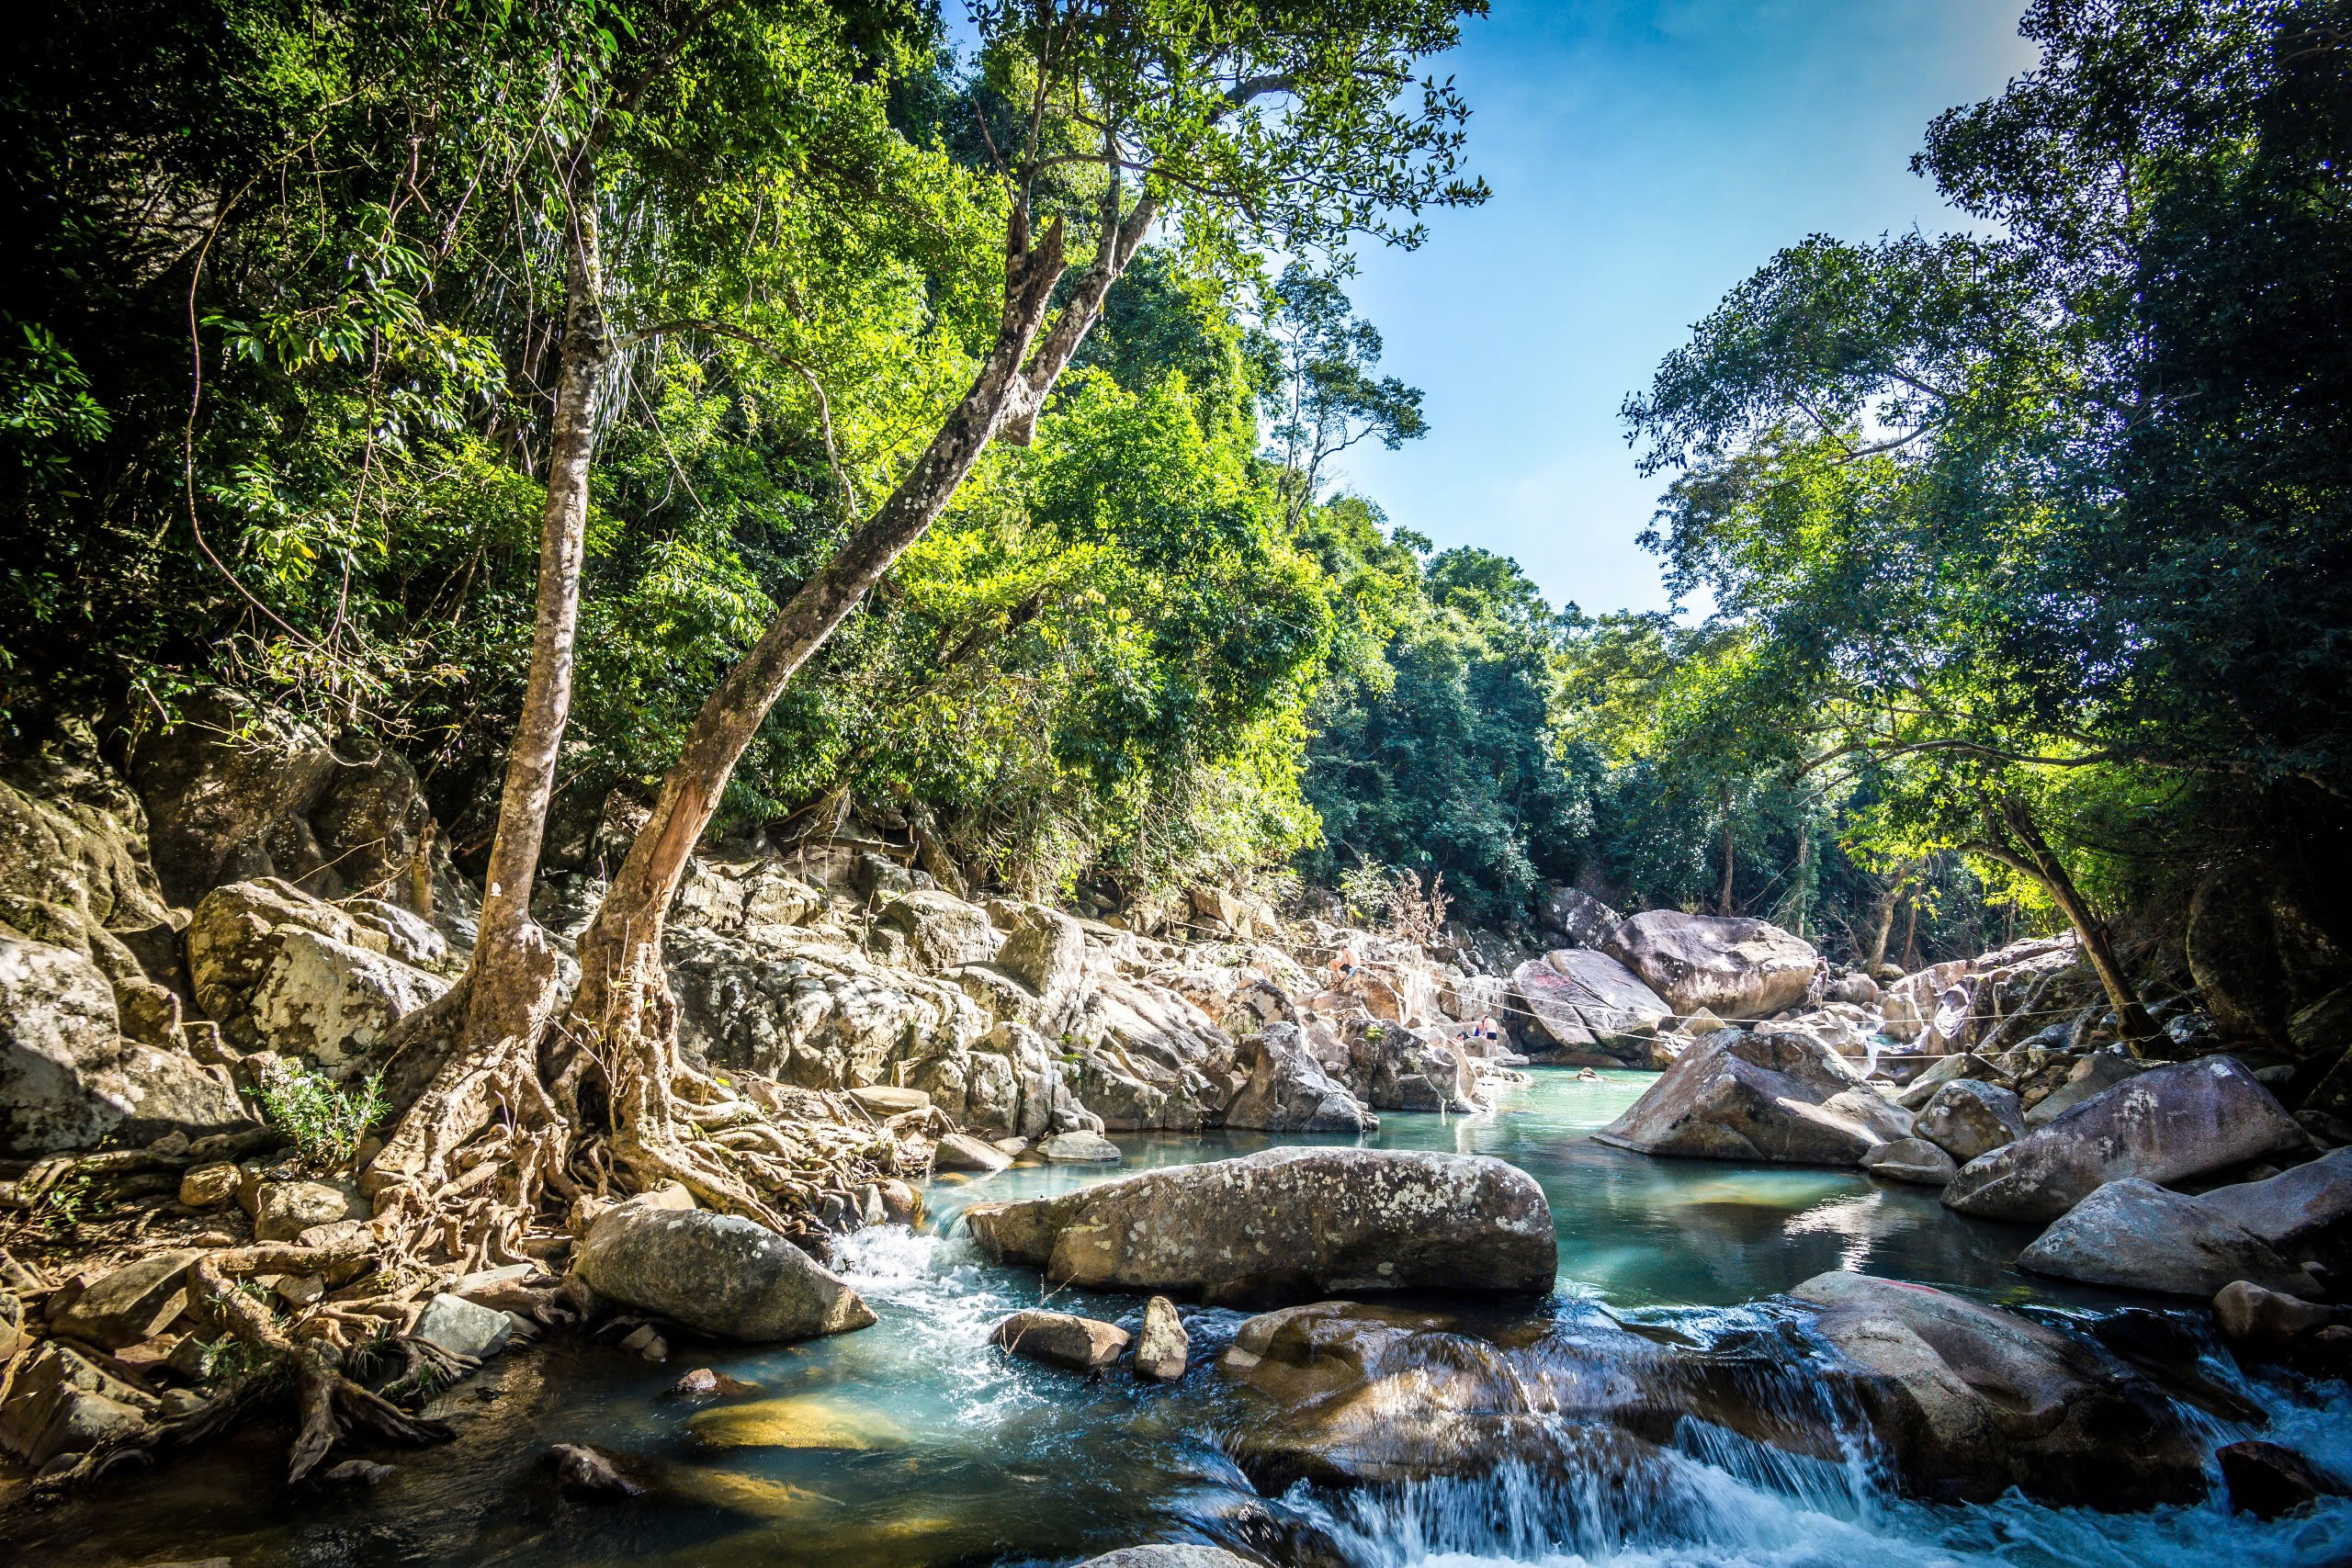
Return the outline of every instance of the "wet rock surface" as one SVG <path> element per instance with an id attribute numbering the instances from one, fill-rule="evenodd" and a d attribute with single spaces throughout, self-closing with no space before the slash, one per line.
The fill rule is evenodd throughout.
<path id="1" fill-rule="evenodd" d="M 1923 1495 L 1985 1500 L 2014 1485 L 2044 1501 L 2128 1508 L 2202 1497 L 2202 1449 L 2176 1407 L 2122 1362 L 2095 1346 L 2018 1316 L 1928 1287 L 1836 1272 L 1804 1281 L 1790 1294 L 1817 1309 L 1816 1328 L 1826 1341 L 1866 1375 L 1858 1386 L 1882 1440 L 1889 1441 L 1909 1487 Z"/>
<path id="2" fill-rule="evenodd" d="M 1285 1148 L 1235 1159 L 1150 1171 L 1059 1197 L 967 1210 L 974 1240 L 994 1258 L 1042 1267 L 1049 1281 L 1107 1289 L 1195 1292 L 1215 1301 L 1301 1300 L 1338 1292 L 1434 1288 L 1474 1292 L 1544 1292 L 1554 1282 L 1556 1244 L 1549 1205 L 1534 1179 L 1498 1159 L 1401 1151 Z"/>

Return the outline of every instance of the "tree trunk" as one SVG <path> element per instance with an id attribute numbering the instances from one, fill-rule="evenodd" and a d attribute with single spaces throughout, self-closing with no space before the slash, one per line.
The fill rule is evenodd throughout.
<path id="1" fill-rule="evenodd" d="M 2110 934 L 2074 883 L 2062 860 L 2042 837 L 2027 806 L 2014 796 L 2004 795 L 1986 807 L 1987 841 L 1966 846 L 2027 875 L 2048 892 L 2074 928 L 2086 957 L 2099 980 L 2118 1020 L 2119 1031 L 2126 1040 L 2143 1040 L 2160 1032 L 2139 998 L 2114 951 Z"/>
<path id="2" fill-rule="evenodd" d="M 1907 863 L 1898 868 L 1872 902 L 1871 933 L 1863 966 L 1874 978 L 1878 970 L 1885 962 L 1895 913 L 1911 882 L 1915 863 Z"/>
<path id="3" fill-rule="evenodd" d="M 1736 826 L 1733 815 L 1733 795 L 1727 786 L 1723 792 L 1722 802 L 1724 819 L 1722 833 L 1722 881 L 1718 904 L 1719 914 L 1727 917 L 1735 914 Z"/>
<path id="4" fill-rule="evenodd" d="M 413 1098 L 368 1173 L 365 1184 L 374 1192 L 406 1182 L 418 1190 L 417 1222 L 451 1154 L 503 1109 L 515 1117 L 554 1114 L 555 1107 L 538 1088 L 537 1042 L 560 1002 L 557 955 L 529 908 L 571 699 L 598 387 L 614 351 L 604 304 L 593 169 L 575 171 L 568 259 L 566 325 L 561 342 L 539 557 L 532 653 L 522 708 L 510 749 L 477 938 L 466 975 L 445 998 L 392 1038 L 395 1105 Z"/>
<path id="5" fill-rule="evenodd" d="M 688 1149 L 675 1133 L 674 1092 L 686 1079 L 675 1059 L 673 1010 L 661 961 L 664 924 L 688 861 L 720 802 L 732 771 L 787 682 L 897 559 L 937 518 L 993 437 L 1026 440 L 1044 397 L 1078 347 L 1150 222 L 1153 203 L 1147 196 L 1125 222 L 1106 229 L 1097 257 L 1024 374 L 1063 271 L 1062 228 L 1058 219 L 1033 248 L 1019 211 L 1008 228 L 1006 298 L 998 340 L 962 400 L 902 482 L 837 554 L 791 597 L 754 647 L 732 668 L 701 709 L 594 920 L 578 943 L 583 978 L 572 1008 L 572 1035 L 599 1041 L 611 1095 L 615 1153 L 646 1179 L 679 1179 L 707 1203 L 766 1217 L 741 1188 Z"/>

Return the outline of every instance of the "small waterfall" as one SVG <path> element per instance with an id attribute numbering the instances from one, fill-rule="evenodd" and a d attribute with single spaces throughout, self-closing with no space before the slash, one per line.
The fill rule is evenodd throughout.
<path id="1" fill-rule="evenodd" d="M 1736 1387 L 1759 1429 L 1810 1436 L 1817 1451 L 1807 1455 L 1688 1413 L 1655 1445 L 1583 1412 L 1541 1415 L 1540 1372 L 1528 1397 L 1507 1399 L 1522 1424 L 1485 1426 L 1498 1449 L 1485 1473 L 1343 1491 L 1295 1485 L 1282 1501 L 1325 1537 L 1351 1568 L 2310 1568 L 2352 1562 L 2352 1498 L 2328 1499 L 2303 1515 L 2267 1523 L 2231 1512 L 2219 1487 L 2207 1502 L 2122 1515 L 2043 1506 L 2014 1493 L 1988 1505 L 1926 1505 L 1897 1495 L 1868 1426 L 1804 1354 L 1790 1355 L 1767 1310 L 1678 1314 L 1677 1332 L 1737 1359 Z M 2223 1357 L 2199 1369 L 2262 1418 L 2238 1422 L 2181 1406 L 2196 1430 L 2215 1446 L 2256 1435 L 2297 1450 L 2340 1481 L 2352 1484 L 2352 1411 L 2340 1393 L 2283 1373 L 2248 1381 Z M 1654 1391 L 1675 1398 L 1671 1373 Z M 1686 1391 L 1693 1404 L 1706 1402 L 1696 1382 Z"/>

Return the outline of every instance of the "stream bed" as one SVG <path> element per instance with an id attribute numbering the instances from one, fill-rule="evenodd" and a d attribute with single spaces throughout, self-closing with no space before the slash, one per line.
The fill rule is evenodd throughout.
<path id="1" fill-rule="evenodd" d="M 1840 1268 L 1919 1281 L 2053 1314 L 2107 1314 L 2120 1299 L 2049 1288 L 2010 1267 L 2030 1233 L 1954 1216 L 1929 1193 L 1838 1172 L 1650 1159 L 1589 1141 L 1656 1077 L 1536 1068 L 1533 1084 L 1483 1117 L 1387 1113 L 1374 1145 L 1494 1155 L 1526 1168 L 1547 1190 L 1560 1235 L 1561 1285 L 1542 1313 L 1566 1330 L 1634 1328 L 1696 1343 L 1775 1334 L 1796 1347 L 1771 1396 L 1831 1434 L 1844 1460 L 1797 1459 L 1688 1419 L 1672 1444 L 1669 1484 L 1634 1495 L 1603 1467 L 1499 1452 L 1487 1474 L 1374 1492 L 1259 1495 L 1228 1455 L 1253 1409 L 1210 1365 L 1246 1314 L 1185 1308 L 1193 1370 L 1170 1388 L 1143 1386 L 1124 1369 L 1097 1381 L 1001 1356 L 986 1337 L 1006 1311 L 1039 1303 L 1136 1325 L 1141 1299 L 1045 1289 L 1034 1272 L 992 1267 L 975 1257 L 956 1222 L 971 1201 L 1044 1195 L 1148 1167 L 1223 1157 L 1280 1143 L 1340 1142 L 1239 1134 L 1122 1135 L 1119 1168 L 1034 1167 L 931 1186 L 926 1230 L 871 1229 L 844 1243 L 839 1264 L 882 1319 L 865 1332 L 763 1350 L 684 1340 L 664 1367 L 563 1334 L 492 1365 L 435 1404 L 460 1433 L 445 1448 L 379 1455 L 397 1468 L 376 1487 L 282 1487 L 284 1428 L 259 1426 L 209 1451 L 102 1485 L 92 1496 L 7 1523 L 11 1564 L 119 1568 L 227 1557 L 236 1568 L 379 1568 L 413 1564 L 551 1568 L 872 1568 L 1060 1562 L 1145 1540 L 1216 1540 L 1318 1568 L 1471 1568 L 1471 1564 L 1927 1568 L 1945 1563 L 2281 1568 L 2352 1562 L 2352 1500 L 2266 1525 L 2210 1504 L 2120 1517 L 2024 1502 L 1934 1507 L 1894 1498 L 1876 1481 L 1867 1433 L 1807 1404 L 1812 1387 L 1790 1310 L 1769 1299 L 1811 1275 Z M 2269 1414 L 2260 1433 L 2352 1483 L 2352 1399 L 2283 1373 L 2248 1380 L 2207 1343 L 2202 1371 Z M 627 1457 L 651 1490 L 619 1504 L 561 1497 L 537 1459 L 551 1442 L 588 1443 Z M 683 1371 L 701 1365 L 759 1385 L 758 1394 L 698 1404 L 665 1393 Z M 2199 1416 L 2216 1446 L 2256 1431 Z"/>

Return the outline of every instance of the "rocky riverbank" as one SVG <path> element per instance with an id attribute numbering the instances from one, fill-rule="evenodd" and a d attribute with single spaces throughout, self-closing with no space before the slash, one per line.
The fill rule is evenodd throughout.
<path id="1" fill-rule="evenodd" d="M 1606 1140 L 1652 1156 L 1843 1167 L 1940 1189 L 1953 1210 L 2049 1226 L 2021 1266 L 2105 1286 L 2225 1300 L 2218 1320 L 2247 1351 L 2341 1373 L 2336 1267 L 2352 1201 L 2319 1001 L 2295 1013 L 2303 1055 L 2229 1035 L 2194 988 L 2154 998 L 2164 1038 L 2127 1042 L 2068 942 L 2038 941 L 1905 976 L 1843 971 L 1769 923 L 1652 910 L 1623 920 L 1586 894 L 1555 888 L 1520 931 L 1370 932 L 1204 887 L 1182 909 L 1069 911 L 967 888 L 911 824 L 849 818 L 821 840 L 713 846 L 682 890 L 665 957 L 685 1055 L 740 1098 L 699 1134 L 759 1161 L 787 1224 L 782 1235 L 591 1156 L 558 1173 L 520 1234 L 433 1265 L 417 1264 L 363 1124 L 328 1138 L 300 1111 L 419 1091 L 396 1032 L 462 972 L 479 899 L 398 756 L 347 757 L 290 718 L 217 691 L 193 699 L 191 722 L 113 753 L 91 742 L 8 770 L 0 783 L 0 1442 L 26 1475 L 82 1475 L 117 1454 L 205 1437 L 232 1418 L 275 1357 L 337 1400 L 311 1463 L 345 1431 L 433 1438 L 401 1405 L 548 1327 L 596 1329 L 658 1360 L 678 1331 L 758 1342 L 854 1331 L 874 1314 L 827 1265 L 840 1236 L 920 1218 L 924 1178 L 1034 1162 L 1116 1161 L 1104 1132 L 1367 1133 L 1384 1112 L 1482 1111 L 1531 1059 L 1660 1072 Z M 1264 1162 L 1203 1199 L 1197 1178 L 972 1218 L 983 1244 L 1065 1280 L 1185 1296 L 1288 1301 L 1406 1287 L 1548 1291 L 1552 1238 L 1501 1167 L 1462 1184 L 1338 1153 Z M 603 893 L 596 869 L 631 827 L 619 798 L 553 851 L 537 913 L 566 950 Z M 500 1157 L 449 1171 L 444 1194 L 502 1179 Z M 1269 1255 L 1217 1260 L 1211 1241 Z"/>

